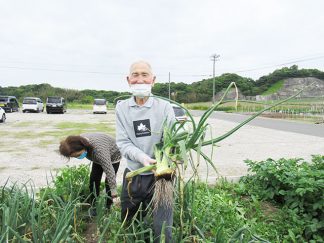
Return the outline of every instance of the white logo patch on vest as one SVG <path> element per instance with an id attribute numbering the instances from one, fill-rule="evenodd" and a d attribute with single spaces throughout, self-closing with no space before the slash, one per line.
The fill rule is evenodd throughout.
<path id="1" fill-rule="evenodd" d="M 136 138 L 137 137 L 151 136 L 151 132 L 150 121 L 149 119 L 147 119 L 143 120 L 133 121 L 133 125 Z"/>

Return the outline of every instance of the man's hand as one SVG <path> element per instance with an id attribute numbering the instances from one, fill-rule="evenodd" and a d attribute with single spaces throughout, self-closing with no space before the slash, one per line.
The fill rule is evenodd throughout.
<path id="1" fill-rule="evenodd" d="M 145 166 L 147 166 L 152 165 L 157 163 L 155 159 L 149 158 L 145 160 L 143 164 Z M 152 171 L 155 175 L 155 169 L 152 169 Z"/>
<path id="2" fill-rule="evenodd" d="M 151 158 L 147 158 L 143 163 L 144 166 L 153 165 L 151 164 L 156 164 L 156 160 Z"/>

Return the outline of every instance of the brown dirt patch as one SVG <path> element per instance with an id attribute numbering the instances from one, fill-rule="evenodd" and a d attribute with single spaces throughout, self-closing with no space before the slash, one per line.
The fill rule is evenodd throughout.
<path id="1" fill-rule="evenodd" d="M 96 223 L 92 222 L 89 222 L 87 225 L 84 237 L 85 237 L 87 243 L 97 243 L 98 241 L 97 231 L 97 227 Z"/>

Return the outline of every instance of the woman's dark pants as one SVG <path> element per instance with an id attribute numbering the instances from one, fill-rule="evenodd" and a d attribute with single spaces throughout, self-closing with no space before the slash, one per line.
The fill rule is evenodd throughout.
<path id="1" fill-rule="evenodd" d="M 103 172 L 103 168 L 98 164 L 93 162 L 92 165 L 92 167 L 90 175 L 90 184 L 89 188 L 91 193 L 90 200 L 90 202 L 93 204 L 91 205 L 95 205 L 96 199 L 99 195 L 100 193 L 100 185 Z M 106 204 L 108 209 L 110 208 L 113 202 L 111 196 L 111 191 L 109 186 L 107 182 L 107 177 L 105 180 L 105 184 L 106 192 L 108 197 L 107 200 L 107 204 Z M 119 167 L 120 162 L 112 164 L 116 175 Z M 93 195 L 96 195 L 96 198 L 95 196 Z"/>

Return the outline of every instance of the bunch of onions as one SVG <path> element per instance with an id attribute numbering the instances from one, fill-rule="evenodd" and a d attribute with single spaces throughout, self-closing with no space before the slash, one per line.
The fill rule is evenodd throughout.
<path id="1" fill-rule="evenodd" d="M 163 142 L 158 144 L 154 145 L 154 153 L 156 164 L 149 165 L 141 168 L 137 170 L 126 173 L 126 178 L 131 184 L 131 178 L 144 172 L 150 171 L 154 171 L 155 179 L 156 179 L 153 198 L 153 207 L 155 210 L 158 206 L 162 205 L 167 208 L 173 206 L 173 192 L 174 194 L 173 180 L 176 172 L 177 154 L 176 150 L 178 149 L 177 142 L 182 141 L 188 137 L 188 132 L 186 131 L 179 132 L 183 125 L 177 126 L 179 122 L 175 122 L 170 130 L 168 127 L 164 127 Z"/>

